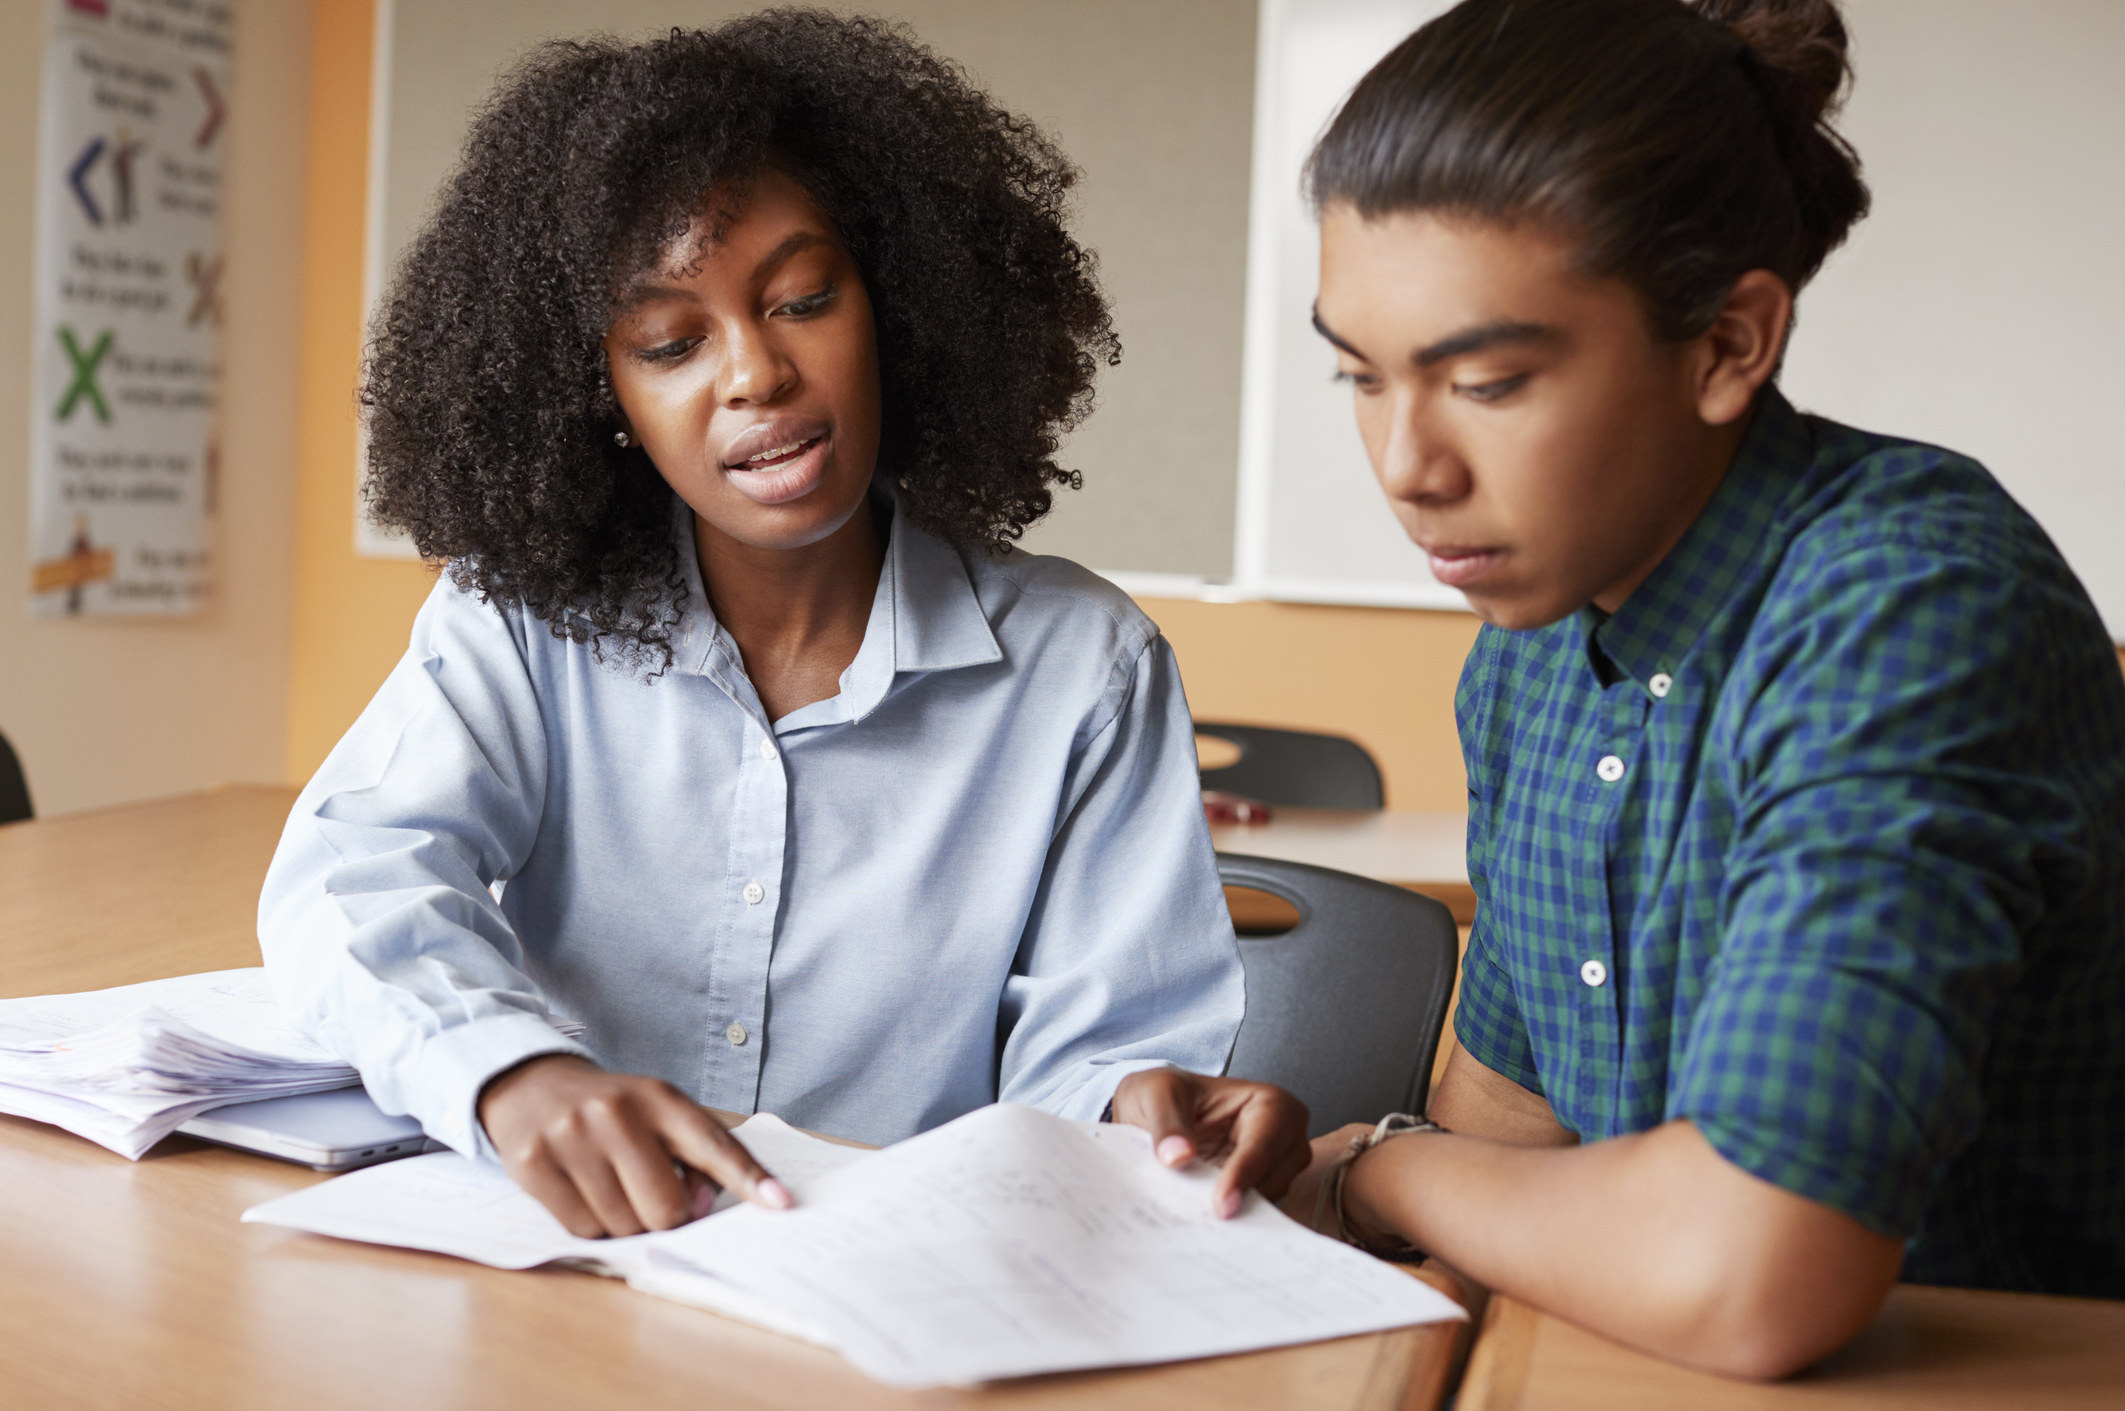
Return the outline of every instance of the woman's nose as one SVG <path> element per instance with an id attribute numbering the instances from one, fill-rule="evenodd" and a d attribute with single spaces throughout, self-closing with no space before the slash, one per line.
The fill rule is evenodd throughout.
<path id="1" fill-rule="evenodd" d="M 724 341 L 725 353 L 719 399 L 726 405 L 772 403 L 794 383 L 794 368 L 768 329 L 749 323 L 728 330 Z"/>

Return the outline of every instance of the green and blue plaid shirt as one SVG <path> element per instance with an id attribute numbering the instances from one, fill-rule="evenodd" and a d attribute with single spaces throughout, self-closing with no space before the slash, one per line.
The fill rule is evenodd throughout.
<path id="1" fill-rule="evenodd" d="M 1591 1141 L 1686 1118 L 1738 1167 L 1909 1242 L 1903 1277 L 1924 1282 L 2125 1296 L 2125 681 L 2095 609 L 2041 530 L 1969 459 L 1799 415 L 1774 389 L 1763 397 L 1741 455 L 1687 536 L 1613 617 L 1591 608 L 1539 631 L 1483 630 L 1465 668 L 1456 706 L 1470 781 L 1469 866 L 1481 903 L 1465 961 L 1456 1030 L 1472 1056 L 1548 1099 L 1560 1123 Z"/>

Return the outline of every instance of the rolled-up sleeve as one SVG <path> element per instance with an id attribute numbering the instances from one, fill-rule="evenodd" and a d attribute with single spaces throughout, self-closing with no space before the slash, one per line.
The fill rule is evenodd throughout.
<path id="1" fill-rule="evenodd" d="M 416 620 L 407 654 L 298 799 L 269 871 L 260 902 L 259 937 L 275 996 L 318 1040 L 355 1066 L 383 1109 L 416 1117 L 431 1136 L 466 1154 L 492 1154 L 475 1116 L 478 1093 L 493 1075 L 539 1053 L 588 1053 L 552 1026 L 542 995 L 522 971 L 522 949 L 490 887 L 509 878 L 529 852 L 539 827 L 547 766 L 540 710 L 510 621 L 445 580 L 433 592 Z"/>
<path id="2" fill-rule="evenodd" d="M 1983 1115 L 1981 1079 L 1996 1010 L 2025 965 L 2022 939 L 2051 905 L 2088 885 L 2087 821 L 2062 780 L 2072 766 L 2044 756 L 2063 736 L 2046 714 L 2056 699 L 2051 642 L 2071 638 L 2077 606 L 2062 587 L 1957 554 L 1954 546 L 1891 540 L 1826 552 L 1805 602 L 1760 624 L 1756 700 L 1727 746 L 1742 803 L 1726 872 L 1721 952 L 1677 1074 L 1671 1107 L 1740 1168 L 1898 1238 L 1914 1233 L 1940 1171 L 1978 1132 Z"/>
<path id="3" fill-rule="evenodd" d="M 1132 656 L 1118 661 L 1114 680 L 1075 748 L 1045 869 L 1002 1000 L 999 1096 L 1083 1121 L 1098 1117 L 1127 1073 L 1168 1064 L 1212 1074 L 1223 1072 L 1244 1010 L 1244 981 L 1201 804 L 1191 720 L 1173 653 L 1163 638 L 1155 635 Z"/>

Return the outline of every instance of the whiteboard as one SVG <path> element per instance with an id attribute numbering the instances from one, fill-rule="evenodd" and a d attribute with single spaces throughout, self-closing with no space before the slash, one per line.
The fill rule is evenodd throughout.
<path id="1" fill-rule="evenodd" d="M 2096 601 L 2113 638 L 2125 643 L 2125 439 L 2111 423 L 2125 377 L 2125 279 L 2114 249 L 2125 220 L 2125 87 L 2115 71 L 2125 48 L 2125 7 L 2112 0 L 1845 0 L 1858 79 L 1842 128 L 1862 153 L 1876 209 L 1805 294 L 1782 386 L 1802 408 L 1858 426 L 1952 447 L 1981 459 L 2051 534 Z M 1235 595 L 1402 606 L 1466 606 L 1458 594 L 1436 583 L 1381 501 L 1356 433 L 1347 390 L 1328 383 L 1334 358 L 1307 321 L 1316 284 L 1317 236 L 1297 183 L 1307 151 L 1357 77 L 1412 29 L 1449 6 L 1436 0 L 1261 0 Z"/>
<path id="2" fill-rule="evenodd" d="M 1310 326 L 1319 254 L 1318 229 L 1300 191 L 1300 173 L 1312 146 L 1357 80 L 1415 27 L 1450 8 L 1449 0 L 1263 0 L 1260 8 L 1238 498 L 1235 523 L 1234 594 L 1291 601 L 1466 608 L 1460 592 L 1438 584 L 1383 502 L 1356 428 L 1349 389 L 1332 383 L 1334 353 Z"/>

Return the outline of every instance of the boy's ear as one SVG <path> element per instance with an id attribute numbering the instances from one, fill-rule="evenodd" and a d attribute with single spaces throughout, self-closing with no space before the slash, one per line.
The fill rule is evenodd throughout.
<path id="1" fill-rule="evenodd" d="M 1758 391 L 1777 371 L 1795 304 L 1791 290 L 1779 275 L 1760 269 L 1747 272 L 1736 281 L 1710 327 L 1697 340 L 1694 395 L 1700 417 L 1709 425 L 1727 425 L 1747 413 Z"/>

